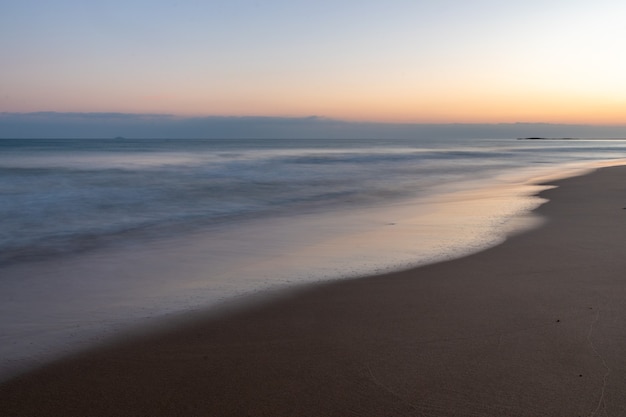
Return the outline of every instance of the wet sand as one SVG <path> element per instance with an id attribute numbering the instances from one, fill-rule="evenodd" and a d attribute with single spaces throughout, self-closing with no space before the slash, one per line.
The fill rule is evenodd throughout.
<path id="1" fill-rule="evenodd" d="M 217 315 L 198 318 L 161 331 L 144 334 L 68 358 L 0 385 L 0 415 L 15 416 L 506 416 L 626 416 L 626 209 L 626 167 L 603 168 L 589 175 L 557 181 L 558 188 L 540 193 L 551 201 L 536 210 L 548 219 L 544 226 L 508 239 L 504 244 L 464 258 L 391 274 L 306 286 L 297 291 Z"/>

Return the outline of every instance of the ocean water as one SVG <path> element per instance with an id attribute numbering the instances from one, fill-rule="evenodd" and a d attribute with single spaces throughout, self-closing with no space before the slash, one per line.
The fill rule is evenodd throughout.
<path id="1" fill-rule="evenodd" d="M 532 195 L 543 188 L 535 183 L 542 177 L 575 175 L 604 161 L 617 161 L 626 155 L 626 141 L 612 140 L 523 141 L 511 139 L 493 140 L 161 140 L 4 140 L 0 141 L 0 380 L 33 365 L 113 335 L 130 326 L 180 312 L 209 307 L 254 291 L 302 283 L 379 272 L 460 256 L 500 243 L 509 234 L 540 222 L 528 212 L 543 202 Z"/>

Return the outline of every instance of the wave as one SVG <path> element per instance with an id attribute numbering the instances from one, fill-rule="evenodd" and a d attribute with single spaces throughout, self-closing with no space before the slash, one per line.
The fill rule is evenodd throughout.
<path id="1" fill-rule="evenodd" d="M 110 245 L 183 233 L 199 228 L 259 218 L 357 205 L 374 205 L 436 193 L 449 183 L 460 187 L 466 182 L 483 180 L 530 165 L 595 158 L 622 157 L 624 143 L 605 143 L 572 142 L 551 143 L 545 146 L 523 141 L 451 141 L 445 142 L 360 140 L 348 141 L 200 141 L 196 140 L 140 141 L 29 140 L 1 142 L 0 167 L 0 217 L 10 220 L 0 224 L 0 263 L 9 263 L 82 252 Z"/>

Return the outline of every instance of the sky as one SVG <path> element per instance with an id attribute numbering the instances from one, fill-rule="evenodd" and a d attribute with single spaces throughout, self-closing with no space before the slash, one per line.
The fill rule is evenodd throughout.
<path id="1" fill-rule="evenodd" d="M 412 123 L 513 123 L 517 122 L 610 125 L 626 125 L 626 24 L 626 3 L 622 0 L 534 0 L 514 1 L 492 0 L 171 0 L 113 0 L 103 1 L 67 0 L 0 0 L 0 113 L 50 112 L 164 115 L 188 118 L 216 117 L 244 117 L 305 118 L 312 116 L 355 122 Z"/>

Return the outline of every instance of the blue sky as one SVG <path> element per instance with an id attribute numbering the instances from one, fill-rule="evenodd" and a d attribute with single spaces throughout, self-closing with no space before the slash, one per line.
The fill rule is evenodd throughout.
<path id="1" fill-rule="evenodd" d="M 480 0 L 400 1 L 352 1 L 348 0 L 290 1 L 215 0 L 211 1 L 121 1 L 24 0 L 0 2 L 0 51 L 4 65 L 0 78 L 0 112 L 105 112 L 173 114 L 179 116 L 248 116 L 303 117 L 313 115 L 356 121 L 431 123 L 469 122 L 473 123 L 530 122 L 626 124 L 626 58 L 620 53 L 626 39 L 626 3 L 615 0 L 529 0 L 522 2 Z"/>

